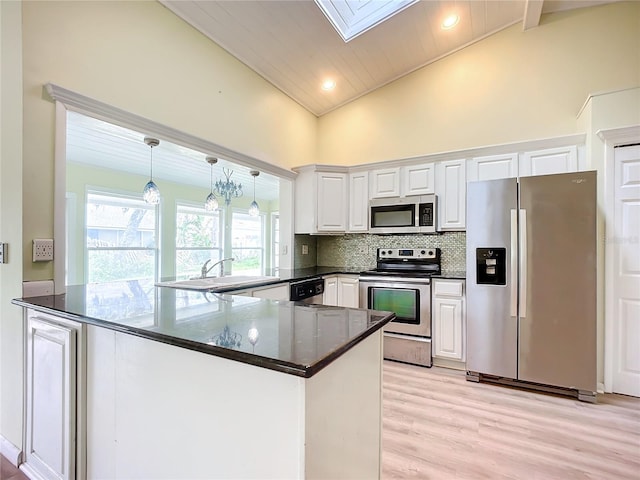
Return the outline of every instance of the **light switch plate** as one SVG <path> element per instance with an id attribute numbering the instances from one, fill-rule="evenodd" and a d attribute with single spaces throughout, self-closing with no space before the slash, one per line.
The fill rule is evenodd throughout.
<path id="1" fill-rule="evenodd" d="M 53 255 L 54 243 L 53 239 L 33 239 L 33 262 L 52 261 L 53 259 Z"/>

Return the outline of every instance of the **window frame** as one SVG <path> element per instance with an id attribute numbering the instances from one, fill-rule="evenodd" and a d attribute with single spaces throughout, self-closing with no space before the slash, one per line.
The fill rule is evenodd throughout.
<path id="1" fill-rule="evenodd" d="M 122 199 L 138 201 L 144 203 L 143 197 L 141 193 L 93 186 L 87 186 L 85 190 L 84 207 L 83 243 L 84 261 L 84 283 L 90 283 L 89 278 L 89 253 L 92 251 L 152 251 L 154 256 L 153 264 L 154 266 L 153 280 L 157 282 L 160 276 L 160 254 L 159 244 L 160 224 L 160 204 L 145 207 L 148 211 L 153 211 L 154 217 L 153 221 L 154 229 L 154 248 L 144 247 L 89 247 L 88 242 L 88 219 L 89 195 L 97 195 Z M 127 279 L 113 280 L 116 281 L 127 281 Z M 131 208 L 141 208 L 139 206 Z"/>
<path id="2" fill-rule="evenodd" d="M 174 216 L 175 233 L 174 256 L 174 270 L 176 279 L 180 278 L 180 274 L 178 268 L 178 251 L 209 251 L 218 250 L 219 254 L 219 259 L 223 258 L 225 250 L 224 239 L 225 213 L 224 209 L 218 209 L 214 212 L 207 212 L 203 205 L 192 201 L 177 199 L 175 205 Z M 177 242 L 178 226 L 178 217 L 181 208 L 186 208 L 190 209 L 201 210 L 203 215 L 208 216 L 214 216 L 216 213 L 218 217 L 218 242 L 219 246 L 211 247 L 179 247 Z"/>

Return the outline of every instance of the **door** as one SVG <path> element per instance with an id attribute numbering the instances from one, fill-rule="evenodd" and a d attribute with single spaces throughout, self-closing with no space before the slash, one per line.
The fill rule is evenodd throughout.
<path id="1" fill-rule="evenodd" d="M 355 308 L 359 308 L 359 281 L 358 277 L 348 277 L 338 276 L 338 305 L 344 307 Z"/>
<path id="2" fill-rule="evenodd" d="M 368 231 L 369 225 L 368 219 L 369 213 L 369 201 L 368 184 L 369 180 L 368 171 L 349 174 L 349 232 L 364 232 Z"/>
<path id="3" fill-rule="evenodd" d="M 585 172 L 520 178 L 520 258 L 519 327 L 520 331 L 518 379 L 533 382 L 595 392 L 597 371 L 596 335 L 596 172 Z"/>
<path id="4" fill-rule="evenodd" d="M 512 243 L 512 214 L 515 215 L 517 204 L 517 182 L 514 178 L 481 182 L 470 182 L 467 187 L 467 371 L 516 379 L 517 371 L 517 348 L 518 336 L 516 310 L 516 281 L 511 262 L 516 256 L 516 245 Z M 476 257 L 477 249 L 503 249 L 504 257 L 508 265 L 504 274 L 504 280 L 496 284 L 478 283 L 478 272 L 482 273 L 477 264 Z M 480 277 L 481 283 L 486 280 Z"/>
<path id="5" fill-rule="evenodd" d="M 347 227 L 346 221 L 348 204 L 347 191 L 347 175 L 340 173 L 330 173 L 322 172 L 317 174 L 318 187 L 317 210 L 318 218 L 317 231 L 345 231 Z"/>
<path id="6" fill-rule="evenodd" d="M 640 145 L 615 148 L 614 163 L 614 233 L 606 235 L 613 243 L 613 290 L 614 294 L 613 309 L 614 351 L 612 392 L 640 397 L 640 221 Z"/>
<path id="7" fill-rule="evenodd" d="M 438 221 L 440 230 L 464 230 L 466 225 L 465 221 L 466 205 L 466 161 L 463 159 L 438 162 L 436 166 L 436 181 L 435 189 L 438 196 Z"/>
<path id="8" fill-rule="evenodd" d="M 427 164 L 401 167 L 401 175 L 402 187 L 401 191 L 402 195 L 403 196 L 434 194 L 435 178 L 435 163 L 429 163 Z"/>
<path id="9" fill-rule="evenodd" d="M 575 172 L 578 170 L 578 159 L 577 148 L 574 144 L 573 146 L 562 147 L 522 153 L 519 165 L 519 177 Z"/>
<path id="10" fill-rule="evenodd" d="M 76 426 L 76 332 L 73 328 L 57 324 L 40 317 L 30 316 L 28 320 L 27 339 L 27 373 L 26 454 L 25 461 L 27 470 L 42 478 L 66 480 L 75 478 Z"/>
<path id="11" fill-rule="evenodd" d="M 387 169 L 381 169 L 372 171 L 370 177 L 371 184 L 370 199 L 377 198 L 400 197 L 400 168 L 389 168 Z"/>

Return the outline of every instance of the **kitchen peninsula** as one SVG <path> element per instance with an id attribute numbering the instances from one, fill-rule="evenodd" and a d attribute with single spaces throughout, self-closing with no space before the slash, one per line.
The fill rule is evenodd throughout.
<path id="1" fill-rule="evenodd" d="M 150 282 L 124 282 L 104 285 L 71 286 L 64 295 L 19 299 L 12 302 L 25 308 L 27 365 L 27 461 L 24 468 L 47 478 L 55 471 L 62 478 L 380 478 L 381 426 L 382 327 L 394 317 L 389 313 L 156 287 Z"/>

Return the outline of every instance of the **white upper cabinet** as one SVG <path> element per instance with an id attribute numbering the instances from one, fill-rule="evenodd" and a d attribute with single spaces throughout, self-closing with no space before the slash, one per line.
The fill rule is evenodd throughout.
<path id="1" fill-rule="evenodd" d="M 349 206 L 347 169 L 343 167 L 319 167 L 315 164 L 295 169 L 298 173 L 295 185 L 295 200 L 294 205 L 295 233 L 344 233 L 347 228 L 347 217 Z"/>
<path id="2" fill-rule="evenodd" d="M 326 170 L 314 165 L 297 169 L 299 173 L 295 183 L 295 202 L 294 206 L 295 234 L 338 233 L 345 233 L 347 226 L 347 217 L 349 205 L 348 198 L 348 176 L 344 167 L 327 167 Z"/>
<path id="3" fill-rule="evenodd" d="M 520 158 L 519 169 L 519 174 L 521 177 L 574 172 L 578 171 L 578 156 L 576 145 L 564 147 L 547 149 L 528 152 L 523 153 Z"/>
<path id="4" fill-rule="evenodd" d="M 421 195 L 430 194 L 434 193 L 435 185 L 435 167 L 433 162 L 425 164 L 409 166 L 405 166 L 401 168 L 400 176 L 401 180 L 401 192 L 402 196 Z"/>
<path id="5" fill-rule="evenodd" d="M 473 158 L 468 162 L 467 169 L 467 181 L 473 181 L 490 180 L 508 178 L 516 178 L 518 175 L 518 153 L 494 155 Z"/>
<path id="6" fill-rule="evenodd" d="M 438 215 L 439 227 L 441 231 L 452 230 L 464 230 L 466 226 L 466 159 L 458 159 L 460 160 L 443 161 L 436 163 L 436 171 L 435 192 L 438 197 Z"/>
<path id="7" fill-rule="evenodd" d="M 371 183 L 370 198 L 377 198 L 400 197 L 400 167 L 391 168 L 372 170 L 370 180 Z"/>
<path id="8" fill-rule="evenodd" d="M 328 173 L 320 172 L 317 177 L 318 183 L 318 209 L 317 207 L 318 219 L 317 228 L 319 232 L 345 231 L 347 226 L 346 217 L 348 201 L 347 175 L 343 173 Z"/>
<path id="9" fill-rule="evenodd" d="M 366 232 L 368 229 L 369 207 L 369 172 L 358 172 L 349 174 L 349 223 L 348 232 Z"/>

